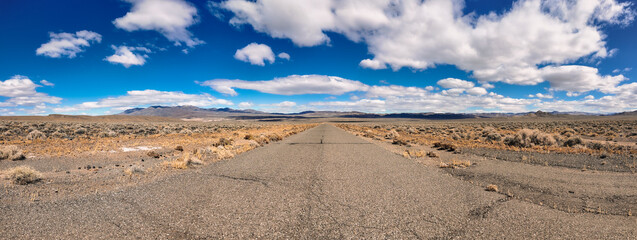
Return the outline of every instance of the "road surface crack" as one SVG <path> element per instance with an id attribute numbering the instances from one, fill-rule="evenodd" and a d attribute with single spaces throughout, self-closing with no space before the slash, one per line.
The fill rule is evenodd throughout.
<path id="1" fill-rule="evenodd" d="M 254 177 L 237 177 L 220 174 L 219 175 L 215 174 L 212 175 L 219 177 L 240 181 L 245 181 L 259 183 L 267 187 L 268 187 L 268 183 L 265 181 L 261 179 Z"/>

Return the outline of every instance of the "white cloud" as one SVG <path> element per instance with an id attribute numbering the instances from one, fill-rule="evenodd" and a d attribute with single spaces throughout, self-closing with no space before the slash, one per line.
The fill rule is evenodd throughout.
<path id="1" fill-rule="evenodd" d="M 130 32 L 140 30 L 153 30 L 158 32 L 165 36 L 168 40 L 173 42 L 178 46 L 184 44 L 190 48 L 205 42 L 194 37 L 192 33 L 187 28 L 197 23 L 198 19 L 197 8 L 191 4 L 183 0 L 124 0 L 132 4 L 132 8 L 125 16 L 115 19 L 112 23 L 117 27 Z"/>
<path id="2" fill-rule="evenodd" d="M 35 88 L 40 87 L 27 77 L 17 75 L 5 81 L 0 81 L 0 96 L 9 98 L 0 103 L 0 107 L 34 106 L 42 105 L 46 103 L 53 104 L 59 103 L 62 99 L 58 97 L 50 96 L 45 93 L 37 92 Z"/>
<path id="3" fill-rule="evenodd" d="M 233 57 L 238 60 L 251 63 L 253 65 L 265 66 L 265 61 L 268 61 L 270 63 L 275 63 L 275 56 L 273 52 L 270 47 L 264 44 L 251 43 L 241 49 L 238 49 Z"/>
<path id="4" fill-rule="evenodd" d="M 425 89 L 416 87 L 409 87 L 394 85 L 389 86 L 372 86 L 368 88 L 366 96 L 371 98 L 375 98 L 379 97 L 383 98 L 393 96 L 425 96 L 430 90 Z"/>
<path id="5" fill-rule="evenodd" d="M 486 89 L 492 89 L 496 87 L 492 84 L 488 83 L 484 82 L 486 83 L 481 83 L 481 86 Z"/>
<path id="6" fill-rule="evenodd" d="M 487 94 L 487 90 L 485 88 L 481 87 L 472 87 L 474 88 L 467 89 L 466 92 L 471 95 L 478 96 L 484 95 Z"/>
<path id="7" fill-rule="evenodd" d="M 602 76 L 598 74 L 598 69 L 596 68 L 584 66 L 560 66 L 556 67 L 548 66 L 541 69 L 540 70 L 542 77 L 550 83 L 552 89 L 576 92 L 584 92 L 594 90 L 599 90 L 604 91 L 614 87 L 624 80 L 628 80 L 622 75 L 612 76 Z"/>
<path id="8" fill-rule="evenodd" d="M 49 32 L 50 39 L 49 42 L 43 44 L 36 50 L 36 54 L 54 58 L 59 58 L 64 57 L 73 58 L 77 56 L 77 54 L 82 52 L 93 43 L 97 43 L 101 42 L 102 36 L 97 33 L 85 30 L 74 33 L 57 33 Z"/>
<path id="9" fill-rule="evenodd" d="M 284 101 L 279 103 L 273 104 L 271 105 L 274 106 L 284 108 L 288 108 L 293 107 L 297 105 L 295 102 L 288 101 Z"/>
<path id="10" fill-rule="evenodd" d="M 468 89 L 474 87 L 475 83 L 467 81 L 454 78 L 448 78 L 440 80 L 436 83 L 443 88 L 451 88 Z"/>
<path id="11" fill-rule="evenodd" d="M 143 53 L 149 53 L 152 51 L 147 48 L 143 47 L 136 47 L 120 46 L 118 47 L 114 46 L 111 47 L 116 51 L 113 55 L 106 57 L 104 60 L 114 64 L 121 64 L 127 68 L 133 65 L 137 65 L 140 66 L 145 64 L 148 55 Z M 139 52 L 144 52 L 140 54 Z"/>
<path id="12" fill-rule="evenodd" d="M 582 1 L 560 0 L 517 0 L 508 11 L 478 15 L 474 13 L 464 14 L 464 1 L 434 0 L 327 0 L 318 2 L 309 0 L 228 0 L 215 5 L 234 14 L 229 24 L 236 25 L 249 24 L 257 31 L 266 33 L 275 38 L 287 38 L 299 46 L 312 46 L 329 43 L 326 31 L 343 34 L 353 41 L 366 43 L 373 58 L 361 60 L 360 66 L 373 69 L 383 69 L 389 67 L 395 70 L 402 68 L 425 69 L 441 64 L 449 64 L 469 72 L 481 82 L 503 82 L 511 84 L 532 85 L 548 81 L 554 89 L 581 91 L 568 88 L 550 72 L 556 69 L 574 78 L 590 73 L 584 66 L 574 66 L 568 70 L 560 66 L 581 59 L 610 57 L 617 50 L 607 49 L 602 26 L 610 24 L 626 25 L 632 22 L 635 14 L 631 2 L 619 2 L 615 0 L 590 0 Z M 548 66 L 539 70 L 539 65 Z"/>
<path id="13" fill-rule="evenodd" d="M 137 90 L 133 91 L 128 91 L 126 95 L 101 99 L 97 101 L 87 102 L 68 107 L 53 108 L 54 112 L 74 112 L 93 109 L 106 108 L 111 108 L 121 110 L 140 106 L 157 105 L 166 105 L 170 106 L 187 105 L 202 107 L 208 107 L 216 105 L 233 105 L 233 102 L 223 99 L 218 99 L 208 94 L 187 94 L 182 92 L 170 91 L 146 90 Z"/>
<path id="14" fill-rule="evenodd" d="M 553 95 L 547 94 L 538 93 L 536 94 L 531 94 L 527 97 L 532 98 L 537 98 L 552 99 L 553 97 Z"/>
<path id="15" fill-rule="evenodd" d="M 386 64 L 381 62 L 377 60 L 368 59 L 364 59 L 358 64 L 362 67 L 376 70 L 381 69 L 385 69 L 387 68 Z"/>
<path id="16" fill-rule="evenodd" d="M 42 80 L 39 82 L 43 85 L 52 87 L 56 85 L 46 80 Z"/>
<path id="17" fill-rule="evenodd" d="M 293 75 L 268 81 L 254 81 L 236 80 L 220 79 L 210 80 L 199 84 L 210 87 L 216 91 L 225 94 L 233 96 L 238 95 L 234 88 L 254 90 L 266 93 L 285 95 L 316 94 L 321 94 L 340 95 L 348 92 L 359 91 L 365 91 L 370 87 L 360 82 L 332 76 L 316 75 Z"/>
<path id="18" fill-rule="evenodd" d="M 333 27 L 333 14 L 331 10 L 332 1 L 286 0 L 258 1 L 231 0 L 229 1 L 221 2 L 218 7 L 229 10 L 235 13 L 234 17 L 230 21 L 231 24 L 236 26 L 244 24 L 250 24 L 255 30 L 267 33 L 273 37 L 280 38 L 290 38 L 296 44 L 300 46 L 312 46 L 323 43 L 328 42 L 329 38 L 323 33 L 323 29 L 328 29 Z"/>
<path id="19" fill-rule="evenodd" d="M 242 102 L 238 104 L 238 107 L 244 109 L 250 108 L 254 106 L 255 105 L 251 102 Z"/>
<path id="20" fill-rule="evenodd" d="M 288 53 L 282 52 L 277 55 L 279 59 L 280 58 L 283 59 L 290 60 L 290 55 Z"/>

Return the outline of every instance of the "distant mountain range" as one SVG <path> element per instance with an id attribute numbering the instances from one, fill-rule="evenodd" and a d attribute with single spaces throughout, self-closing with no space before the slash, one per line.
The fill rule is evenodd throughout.
<path id="1" fill-rule="evenodd" d="M 264 119 L 287 118 L 382 118 L 398 118 L 421 119 L 457 119 L 480 118 L 509 117 L 548 117 L 571 116 L 600 116 L 603 114 L 597 114 L 581 112 L 542 112 L 542 111 L 523 113 L 422 113 L 391 113 L 385 114 L 367 113 L 352 111 L 347 112 L 333 111 L 307 111 L 296 113 L 271 113 L 249 109 L 244 110 L 228 108 L 201 108 L 193 106 L 152 106 L 145 108 L 135 108 L 126 110 L 118 115 L 144 116 L 151 116 L 177 118 L 184 119 L 216 119 L 220 118 L 235 119 Z M 614 114 L 610 115 L 617 115 L 628 116 L 637 115 L 637 111 Z"/>

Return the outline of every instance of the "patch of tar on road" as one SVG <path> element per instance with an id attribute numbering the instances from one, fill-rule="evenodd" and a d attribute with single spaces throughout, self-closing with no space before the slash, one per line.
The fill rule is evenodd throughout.
<path id="1" fill-rule="evenodd" d="M 475 208 L 470 211 L 468 216 L 472 219 L 483 219 L 487 218 L 489 213 L 495 208 L 504 203 L 512 199 L 512 197 L 507 196 L 507 197 L 500 199 L 496 201 L 492 204 Z"/>

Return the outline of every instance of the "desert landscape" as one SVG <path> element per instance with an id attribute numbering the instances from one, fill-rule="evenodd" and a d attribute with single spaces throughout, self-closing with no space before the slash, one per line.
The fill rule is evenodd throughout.
<path id="1" fill-rule="evenodd" d="M 637 1 L 631 0 L 151 0 L 48 1 L 0 0 L 0 96 L 0 239 L 458 239 L 637 239 L 637 43 Z"/>
<path id="2" fill-rule="evenodd" d="M 74 232 L 55 232 L 57 223 L 45 233 L 32 232 L 33 224 L 22 221 L 44 214 L 38 208 L 52 204 L 65 204 L 162 186 L 177 179 L 206 178 L 211 170 L 215 176 L 242 182 L 253 182 L 269 188 L 270 183 L 314 176 L 307 173 L 294 178 L 278 176 L 284 171 L 278 164 L 259 163 L 261 157 L 268 160 L 268 155 L 254 150 L 275 151 L 275 162 L 298 165 L 293 168 L 331 167 L 329 162 L 317 165 L 310 162 L 298 162 L 305 158 L 325 159 L 325 150 L 347 168 L 353 168 L 346 161 L 360 161 L 358 168 L 375 171 L 395 164 L 393 158 L 351 157 L 352 146 L 360 145 L 404 159 L 414 165 L 409 169 L 391 173 L 407 178 L 414 174 L 449 175 L 453 180 L 441 180 L 440 186 L 459 185 L 464 188 L 502 196 L 493 200 L 475 195 L 461 197 L 463 204 L 488 203 L 465 210 L 466 224 L 479 226 L 481 221 L 500 218 L 495 209 L 509 201 L 518 201 L 542 209 L 528 214 L 539 214 L 543 211 L 554 211 L 576 221 L 596 216 L 602 217 L 600 224 L 622 222 L 629 226 L 637 221 L 633 214 L 637 205 L 637 184 L 635 180 L 637 157 L 637 119 L 633 116 L 569 116 L 529 114 L 525 116 L 442 120 L 367 118 L 346 118 L 325 112 L 326 116 L 297 119 L 265 117 L 250 120 L 196 121 L 165 117 L 115 115 L 94 117 L 55 115 L 44 117 L 3 117 L 0 128 L 1 132 L 0 170 L 3 189 L 0 193 L 3 226 L 2 238 L 11 238 L 29 232 L 38 236 L 60 237 L 72 236 Z M 281 235 L 281 229 L 273 232 L 228 225 L 226 230 L 207 231 L 209 237 L 254 237 L 258 235 L 233 235 L 247 230 L 252 234 L 262 231 L 262 237 L 309 236 L 339 238 L 350 234 L 333 225 L 339 235 L 321 235 L 311 230 L 301 235 Z M 578 227 L 569 230 L 599 236 L 635 236 L 634 228 L 625 229 L 620 225 L 613 231 L 587 233 Z M 487 235 L 481 235 L 474 229 L 444 236 L 468 237 L 507 236 L 506 232 L 494 231 Z M 389 227 L 368 232 L 370 237 L 383 232 L 395 237 L 405 233 Z M 319 130 L 322 136 L 307 137 L 281 145 L 280 141 L 296 135 L 316 135 Z M 10 214 L 21 208 L 29 209 L 32 214 Z M 249 189 L 236 189 L 234 184 L 233 199 Z M 547 228 L 549 236 L 562 236 L 556 229 Z M 259 176 L 273 167 L 277 169 L 275 175 Z M 29 228 L 9 229 L 12 224 L 22 223 Z M 333 209 L 303 210 L 300 213 L 332 211 Z M 313 149 L 296 152 L 293 147 L 307 146 Z M 234 164 L 235 157 L 237 166 L 230 171 L 222 163 Z M 428 230 L 415 236 L 437 236 Z M 406 191 L 416 191 L 406 185 L 397 187 Z M 195 238 L 190 235 L 171 235 L 178 238 Z M 367 177 L 359 176 L 357 180 L 374 182 Z M 330 146 L 341 151 L 324 149 L 320 146 Z M 355 198 L 366 199 L 365 194 L 358 193 Z M 381 187 L 373 187 L 375 191 L 386 191 Z M 349 138 L 356 143 L 341 142 Z M 285 194 L 278 197 L 284 204 Z M 202 183 L 193 181 L 192 188 Z M 397 204 L 390 209 L 405 207 Z M 103 231 L 93 236 L 105 236 Z M 367 199 L 376 202 L 382 199 Z"/>

